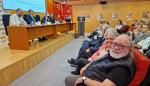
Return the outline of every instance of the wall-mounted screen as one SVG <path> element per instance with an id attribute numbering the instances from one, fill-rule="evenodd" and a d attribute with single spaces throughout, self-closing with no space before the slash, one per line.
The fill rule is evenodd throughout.
<path id="1" fill-rule="evenodd" d="M 6 9 L 17 10 L 15 9 L 20 8 L 24 10 L 24 11 L 28 11 L 28 9 L 31 9 L 35 11 L 33 12 L 46 12 L 45 1 L 46 0 L 4 0 L 2 1 L 3 3 L 3 8 Z"/>

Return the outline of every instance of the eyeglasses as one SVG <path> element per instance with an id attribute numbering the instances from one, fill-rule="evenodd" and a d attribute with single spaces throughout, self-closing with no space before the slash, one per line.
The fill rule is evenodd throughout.
<path id="1" fill-rule="evenodd" d="M 113 40 L 113 38 L 105 38 L 105 40 Z"/>
<path id="2" fill-rule="evenodd" d="M 114 42 L 113 41 L 112 46 L 113 48 L 117 46 L 119 49 L 124 49 L 122 48 L 128 47 L 129 48 L 131 46 L 125 46 L 125 45 Z"/>

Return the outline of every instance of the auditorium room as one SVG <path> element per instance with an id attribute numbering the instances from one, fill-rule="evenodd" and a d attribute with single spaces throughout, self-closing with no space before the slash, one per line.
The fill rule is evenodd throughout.
<path id="1" fill-rule="evenodd" d="M 0 0 L 0 86 L 150 86 L 150 17 L 150 0 Z"/>

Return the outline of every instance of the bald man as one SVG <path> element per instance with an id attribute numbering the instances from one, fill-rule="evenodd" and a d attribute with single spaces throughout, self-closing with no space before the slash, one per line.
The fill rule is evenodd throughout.
<path id="1" fill-rule="evenodd" d="M 80 72 L 80 76 L 68 76 L 65 81 L 66 81 L 66 86 L 128 86 L 129 83 L 132 79 L 134 75 L 135 71 L 134 59 L 132 57 L 130 53 L 131 51 L 131 43 L 132 45 L 130 38 L 126 35 L 121 35 L 117 37 L 112 44 L 108 54 L 97 60 L 85 66 Z"/>

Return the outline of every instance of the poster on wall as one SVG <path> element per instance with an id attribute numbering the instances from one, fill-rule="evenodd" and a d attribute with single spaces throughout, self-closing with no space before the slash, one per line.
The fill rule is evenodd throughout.
<path id="1" fill-rule="evenodd" d="M 149 13 L 150 12 L 146 11 L 142 13 L 142 20 L 148 20 L 149 18 Z"/>
<path id="2" fill-rule="evenodd" d="M 133 20 L 133 13 L 131 12 L 130 11 L 126 17 L 126 20 Z"/>
<path id="3" fill-rule="evenodd" d="M 118 18 L 118 13 L 117 12 L 113 12 L 112 15 L 112 20 L 117 20 Z"/>
<path id="4" fill-rule="evenodd" d="M 103 14 L 101 13 L 99 14 L 97 19 L 99 20 L 97 21 L 103 21 Z"/>
<path id="5" fill-rule="evenodd" d="M 85 14 L 85 20 L 86 22 L 90 20 L 90 15 L 89 14 Z"/>

